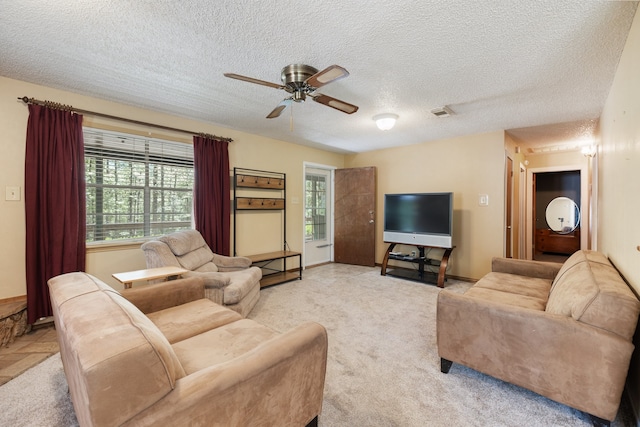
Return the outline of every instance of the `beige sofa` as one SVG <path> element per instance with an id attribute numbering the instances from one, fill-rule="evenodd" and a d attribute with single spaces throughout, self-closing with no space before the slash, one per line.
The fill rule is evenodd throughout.
<path id="1" fill-rule="evenodd" d="M 577 251 L 563 264 L 496 258 L 492 261 L 492 271 L 463 294 L 445 289 L 439 293 L 437 308 L 437 340 L 442 372 L 447 373 L 454 362 L 528 389 L 556 401 L 588 413 L 595 425 L 607 425 L 616 418 L 634 346 L 631 341 L 636 327 L 640 304 L 634 293 L 603 254 L 592 251 Z"/>
<path id="2" fill-rule="evenodd" d="M 324 327 L 316 323 L 305 323 L 285 333 L 279 333 L 206 299 L 202 278 L 191 278 L 138 287 L 118 292 L 86 273 L 68 273 L 49 280 L 50 295 L 63 365 L 76 415 L 81 426 L 295 426 L 316 425 L 322 404 L 327 352 L 327 336 Z"/>
<path id="3" fill-rule="evenodd" d="M 260 268 L 253 266 L 251 260 L 245 257 L 229 257 L 212 252 L 202 236 L 197 230 L 186 230 L 172 233 L 144 243 L 141 248 L 144 252 L 147 268 L 170 266 L 180 267 L 190 271 L 182 277 L 200 277 L 204 279 L 206 297 L 239 313 L 245 318 L 259 300 L 260 282 L 263 273 Z"/>

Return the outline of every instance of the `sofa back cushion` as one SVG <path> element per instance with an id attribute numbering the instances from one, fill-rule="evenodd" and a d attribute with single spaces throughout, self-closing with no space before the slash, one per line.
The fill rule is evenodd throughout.
<path id="1" fill-rule="evenodd" d="M 582 250 L 573 254 L 564 264 L 558 273 L 552 285 L 546 309 L 548 313 L 570 316 L 576 320 L 608 331 L 630 340 L 634 334 L 640 309 L 640 303 L 632 291 L 606 257 L 599 252 Z"/>
<path id="2" fill-rule="evenodd" d="M 212 262 L 213 253 L 200 233 L 196 230 L 185 230 L 166 235 L 159 238 L 159 240 L 167 244 L 176 257 L 182 267 L 191 271 L 199 271 L 214 272 L 218 271 L 217 266 Z"/>
<path id="3" fill-rule="evenodd" d="M 168 341 L 150 320 L 120 294 L 97 279 L 85 273 L 70 273 L 53 278 L 48 282 L 63 364 L 74 406 L 80 425 L 120 425 L 171 392 L 177 379 L 185 376 L 184 370 Z"/>

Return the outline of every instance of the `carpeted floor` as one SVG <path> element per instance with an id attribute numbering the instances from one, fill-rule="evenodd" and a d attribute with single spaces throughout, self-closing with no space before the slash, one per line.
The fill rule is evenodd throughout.
<path id="1" fill-rule="evenodd" d="M 260 301 L 249 317 L 282 332 L 306 320 L 318 321 L 327 328 L 329 336 L 329 354 L 323 411 L 319 423 L 321 427 L 346 426 L 564 426 L 591 426 L 589 418 L 584 414 L 523 389 L 500 381 L 455 364 L 449 374 L 441 374 L 435 339 L 435 315 L 437 287 L 380 275 L 380 268 L 373 268 L 331 264 L 305 270 L 302 280 L 262 289 Z M 77 426 L 69 399 L 59 356 L 55 355 L 0 388 L 0 425 L 23 426 Z M 628 407 L 623 406 L 613 427 L 632 426 Z M 444 286 L 461 292 L 470 287 L 470 283 L 450 281 Z"/>

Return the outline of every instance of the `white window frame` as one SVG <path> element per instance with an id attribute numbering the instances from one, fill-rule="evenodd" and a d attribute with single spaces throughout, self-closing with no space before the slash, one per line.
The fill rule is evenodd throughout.
<path id="1" fill-rule="evenodd" d="M 107 130 L 83 127 L 85 147 L 85 170 L 87 201 L 87 230 L 86 241 L 88 245 L 105 242 L 112 243 L 124 243 L 166 234 L 175 231 L 192 228 L 193 216 L 193 146 L 189 144 Z M 107 213 L 100 206 L 108 196 L 116 209 Z M 123 167 L 125 183 L 119 183 L 118 167 Z M 123 211 L 118 211 L 117 206 L 128 207 Z M 109 176 L 113 177 L 110 182 L 104 182 Z M 174 183 L 166 182 L 169 175 Z M 112 174 L 104 173 L 105 166 Z"/>

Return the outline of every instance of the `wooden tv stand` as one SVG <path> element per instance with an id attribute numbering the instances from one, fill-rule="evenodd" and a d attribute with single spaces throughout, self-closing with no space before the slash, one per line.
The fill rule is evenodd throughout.
<path id="1" fill-rule="evenodd" d="M 438 287 L 443 288 L 446 277 L 446 269 L 451 253 L 455 247 L 447 248 L 412 245 L 401 243 L 389 242 L 390 244 L 385 253 L 381 268 L 381 275 L 388 275 L 426 283 L 432 283 L 435 281 L 429 279 L 436 278 L 435 283 Z M 416 246 L 419 252 L 417 257 L 390 254 L 398 243 L 410 246 Z M 418 270 L 414 271 L 407 269 L 396 269 L 387 271 L 387 268 L 389 259 L 393 259 L 406 262 L 418 263 Z M 425 258 L 425 248 L 444 249 L 444 253 L 440 261 Z M 438 274 L 424 270 L 425 265 L 435 266 L 439 266 Z"/>

